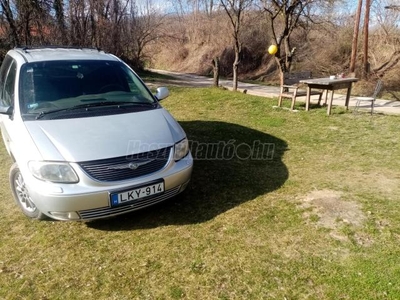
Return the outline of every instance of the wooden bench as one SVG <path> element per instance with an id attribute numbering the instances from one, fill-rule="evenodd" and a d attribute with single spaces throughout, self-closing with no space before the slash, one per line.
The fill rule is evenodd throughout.
<path id="1" fill-rule="evenodd" d="M 308 79 L 312 78 L 312 71 L 301 71 L 303 72 L 284 73 L 284 83 L 281 87 L 278 102 L 278 106 L 280 107 L 282 103 L 282 98 L 290 98 L 292 101 L 291 106 L 291 110 L 295 109 L 294 108 L 295 102 L 297 97 L 303 97 L 307 95 L 307 90 L 301 90 L 298 88 L 302 85 L 298 82 L 304 79 Z M 312 90 L 310 95 L 319 95 L 319 99 L 318 104 L 320 103 L 322 97 L 323 91 L 318 91 Z"/>

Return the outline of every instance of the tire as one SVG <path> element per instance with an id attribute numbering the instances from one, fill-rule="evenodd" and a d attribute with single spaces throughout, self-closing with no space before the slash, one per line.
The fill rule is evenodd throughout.
<path id="1" fill-rule="evenodd" d="M 43 220 L 48 218 L 43 214 L 36 206 L 32 200 L 26 187 L 25 182 L 17 164 L 18 163 L 14 163 L 10 168 L 9 177 L 10 184 L 14 199 L 24 214 L 28 217 L 32 219 Z"/>

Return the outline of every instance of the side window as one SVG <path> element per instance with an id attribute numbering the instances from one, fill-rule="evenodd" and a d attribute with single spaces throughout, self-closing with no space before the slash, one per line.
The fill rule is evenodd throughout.
<path id="1" fill-rule="evenodd" d="M 14 60 L 10 68 L 5 82 L 3 95 L 2 100 L 2 104 L 5 106 L 14 106 L 14 98 L 15 92 L 14 94 L 15 89 L 16 69 L 16 64 Z"/>
<path id="2" fill-rule="evenodd" d="M 0 99 L 3 99 L 4 87 L 7 74 L 11 64 L 12 64 L 13 60 L 10 56 L 7 55 L 3 61 L 0 70 Z"/>

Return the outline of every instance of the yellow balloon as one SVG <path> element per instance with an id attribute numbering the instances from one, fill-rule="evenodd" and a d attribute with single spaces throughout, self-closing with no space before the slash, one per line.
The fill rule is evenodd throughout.
<path id="1" fill-rule="evenodd" d="M 278 50 L 278 47 L 275 45 L 271 45 L 268 49 L 268 53 L 272 55 L 276 54 Z"/>

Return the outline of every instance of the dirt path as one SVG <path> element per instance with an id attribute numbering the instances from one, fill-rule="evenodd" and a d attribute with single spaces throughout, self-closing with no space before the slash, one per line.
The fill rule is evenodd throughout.
<path id="1" fill-rule="evenodd" d="M 194 87 L 211 87 L 213 84 L 213 78 L 198 75 L 189 73 L 183 73 L 154 69 L 150 69 L 149 71 L 173 77 L 175 79 L 167 79 L 160 82 L 151 82 L 146 84 L 152 87 L 157 87 L 163 85 Z M 257 84 L 238 82 L 238 91 L 253 95 L 272 98 L 277 98 L 279 95 L 280 86 L 268 86 Z M 396 115 L 400 115 L 400 101 L 394 101 L 381 99 L 377 99 L 375 103 L 374 111 L 378 113 Z M 334 96 L 333 105 L 340 106 L 345 106 L 345 95 L 335 93 Z M 223 79 L 219 81 L 221 86 L 232 91 L 232 80 L 227 80 Z M 354 107 L 356 102 L 355 97 L 351 97 L 350 100 L 349 107 Z M 298 101 L 306 101 L 301 96 Z M 317 96 L 311 98 L 312 101 L 318 98 Z"/>

